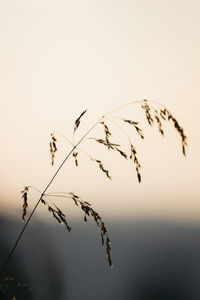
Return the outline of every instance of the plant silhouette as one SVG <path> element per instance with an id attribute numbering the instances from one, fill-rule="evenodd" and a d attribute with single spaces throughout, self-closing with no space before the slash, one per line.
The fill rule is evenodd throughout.
<path id="1" fill-rule="evenodd" d="M 106 147 L 110 151 L 116 151 L 123 159 L 128 160 L 134 164 L 138 182 L 140 183 L 142 179 L 141 172 L 141 165 L 138 159 L 138 154 L 131 137 L 126 133 L 125 126 L 132 126 L 134 129 L 136 134 L 143 140 L 145 137 L 144 133 L 138 121 L 128 119 L 121 117 L 115 117 L 114 113 L 121 110 L 125 107 L 135 105 L 139 105 L 143 111 L 146 119 L 149 125 L 157 124 L 158 130 L 163 137 L 164 135 L 163 122 L 171 122 L 181 139 L 182 151 L 183 155 L 186 155 L 187 138 L 182 127 L 179 124 L 175 117 L 170 113 L 168 109 L 159 103 L 146 100 L 141 100 L 139 101 L 134 101 L 114 109 L 100 117 L 92 127 L 81 137 L 77 143 L 74 143 L 74 137 L 87 111 L 85 109 L 76 120 L 75 122 L 72 141 L 59 132 L 55 131 L 51 133 L 50 148 L 51 164 L 54 165 L 56 153 L 58 151 L 57 144 L 57 140 L 59 137 L 63 137 L 71 144 L 72 148 L 58 167 L 50 181 L 41 193 L 37 188 L 30 186 L 25 186 L 22 192 L 23 205 L 22 220 L 25 222 L 19 235 L 0 271 L 0 293 L 4 293 L 7 294 L 9 299 L 16 299 L 12 295 L 10 296 L 5 285 L 6 272 L 6 268 L 12 257 L 18 244 L 22 237 L 32 217 L 40 203 L 46 206 L 49 212 L 57 222 L 65 225 L 68 232 L 72 229 L 68 222 L 65 215 L 53 200 L 58 197 L 65 198 L 72 200 L 74 204 L 81 208 L 84 214 L 84 221 L 87 222 L 88 217 L 93 218 L 100 232 L 102 244 L 105 246 L 107 259 L 110 267 L 112 267 L 111 250 L 111 242 L 104 222 L 101 216 L 92 208 L 91 204 L 84 200 L 74 192 L 47 193 L 47 191 L 61 169 L 66 163 L 70 156 L 74 158 L 77 168 L 79 164 L 78 157 L 79 152 L 82 152 L 94 162 L 110 181 L 112 178 L 109 171 L 104 165 L 103 161 L 93 156 L 81 149 L 81 143 L 87 139 L 91 140 Z M 126 134 L 129 145 L 129 153 L 125 152 L 118 141 L 112 141 L 112 131 L 108 125 L 108 122 L 113 123 Z M 26 221 L 29 198 L 28 200 L 28 194 L 30 189 L 38 190 L 39 198 L 35 206 Z M 97 125 L 101 126 L 105 135 L 100 138 L 96 138 L 89 135 Z"/>

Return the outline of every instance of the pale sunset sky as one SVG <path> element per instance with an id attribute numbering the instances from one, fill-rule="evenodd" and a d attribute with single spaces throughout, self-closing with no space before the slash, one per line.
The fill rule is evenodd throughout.
<path id="1" fill-rule="evenodd" d="M 92 140 L 83 143 L 80 147 L 102 161 L 109 170 L 113 178 L 111 182 L 85 154 L 79 152 L 79 168 L 75 167 L 74 160 L 70 158 L 48 191 L 74 192 L 93 205 L 101 215 L 121 219 L 129 219 L 138 217 L 165 218 L 195 222 L 200 221 L 200 185 L 199 178 L 200 158 L 199 123 L 200 101 L 200 0 L 139 0 L 61 0 L 0 0 L 0 105 L 1 146 L 0 151 L 0 212 L 20 216 L 22 208 L 21 191 L 27 184 L 43 190 L 71 147 L 64 139 L 58 137 L 58 150 L 53 168 L 50 163 L 49 144 L 51 131 L 57 130 L 71 139 L 75 120 L 84 109 L 88 110 L 82 119 L 76 137 L 76 141 L 92 126 L 99 117 L 109 111 L 134 100 L 148 99 L 164 104 L 176 117 L 188 137 L 188 145 L 186 158 L 182 155 L 180 137 L 169 122 L 164 126 L 165 138 L 161 137 L 156 126 L 149 128 L 144 113 L 139 105 L 130 105 L 112 115 L 127 118 L 138 121 L 144 132 L 144 141 L 140 139 L 132 127 L 123 126 L 134 141 L 142 167 L 142 182 L 138 184 L 134 164 L 127 161 L 112 151 L 108 152 L 104 146 L 98 145 Z M 113 142 L 120 144 L 124 151 L 128 151 L 126 137 L 121 129 L 110 123 L 110 129 L 113 133 Z M 70 215 L 79 216 L 80 211 L 69 201 L 59 199 L 57 203 Z M 91 137 L 105 138 L 100 126 L 91 133 Z M 29 199 L 31 208 L 39 196 L 36 192 L 32 192 Z M 44 213 L 44 209 L 39 207 L 37 213 L 38 217 Z"/>

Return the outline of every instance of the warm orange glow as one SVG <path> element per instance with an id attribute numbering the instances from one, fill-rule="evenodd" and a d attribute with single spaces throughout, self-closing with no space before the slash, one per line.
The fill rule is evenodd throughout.
<path id="1" fill-rule="evenodd" d="M 199 39 L 200 31 L 199 9 L 200 5 L 198 1 L 185 2 L 177 0 L 172 3 L 153 1 L 75 1 L 25 1 L 21 0 L 16 2 L 2 0 L 0 5 L 1 51 L 0 61 L 1 65 L 0 75 L 1 87 L 0 91 L 1 115 L 0 183 L 1 209 L 16 209 L 18 213 L 22 206 L 20 191 L 27 185 L 32 185 L 42 190 L 47 184 L 54 172 L 50 162 L 49 145 L 51 131 L 57 130 L 71 139 L 73 134 L 74 122 L 83 110 L 88 109 L 80 128 L 76 133 L 78 138 L 104 113 L 133 100 L 148 99 L 158 101 L 170 109 L 185 129 L 188 139 L 187 159 L 182 156 L 180 138 L 171 126 L 166 126 L 166 135 L 163 140 L 155 128 L 148 128 L 143 114 L 135 106 L 127 107 L 115 114 L 120 117 L 133 116 L 134 120 L 141 122 L 145 137 L 144 142 L 136 136 L 135 140 L 142 165 L 143 182 L 138 184 L 134 166 L 129 165 L 118 156 L 107 152 L 99 144 L 98 149 L 90 139 L 81 146 L 86 151 L 101 156 L 113 175 L 113 181 L 109 182 L 100 172 L 98 168 L 84 154 L 80 154 L 79 169 L 75 167 L 73 159 L 68 162 L 50 189 L 57 191 L 74 191 L 90 202 L 104 215 L 119 216 L 123 218 L 138 216 L 151 216 L 179 218 L 198 220 L 200 216 L 199 161 L 200 144 L 199 139 L 199 116 L 200 106 L 199 97 L 200 43 Z M 55 168 L 70 149 L 70 145 L 60 138 L 55 160 Z M 122 132 L 113 125 L 116 142 L 126 142 Z M 79 211 L 70 204 L 69 209 L 75 216 Z M 33 203 L 37 198 L 37 194 L 33 193 Z M 97 128 L 96 134 L 101 135 L 101 130 Z"/>

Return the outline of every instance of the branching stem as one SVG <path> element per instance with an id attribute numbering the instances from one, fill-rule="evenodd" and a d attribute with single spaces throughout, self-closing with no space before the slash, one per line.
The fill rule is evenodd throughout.
<path id="1" fill-rule="evenodd" d="M 0 271 L 0 278 L 3 277 L 3 273 L 5 272 L 7 266 L 10 261 L 13 254 L 20 240 L 30 221 L 34 213 L 46 192 L 56 177 L 60 170 L 77 147 L 78 150 L 78 145 L 85 140 L 85 137 L 103 120 L 107 118 L 107 116 L 132 104 L 141 104 L 147 101 L 148 100 L 140 100 L 138 101 L 132 101 L 126 104 L 112 110 L 107 113 L 99 118 L 96 122 L 82 137 L 79 141 L 75 144 L 65 137 L 67 140 L 72 146 L 72 148 L 58 168 L 49 182 L 41 194 L 39 199 L 36 204 L 20 232 L 18 237 L 10 252 L 9 253 L 7 258 L 3 266 Z M 150 101 L 150 103 L 152 103 L 161 107 L 166 110 L 168 114 L 167 116 L 168 120 L 172 120 L 174 124 L 174 126 L 179 133 L 182 139 L 183 154 L 185 155 L 185 146 L 187 145 L 186 141 L 186 137 L 183 130 L 178 123 L 174 117 L 167 111 L 163 105 L 154 101 Z M 77 128 L 78 128 L 80 121 L 81 116 L 87 111 L 85 110 L 76 121 L 76 126 L 74 130 L 74 133 Z M 134 159 L 137 166 L 136 171 L 137 169 L 138 176 L 140 176 L 138 169 L 140 168 L 140 166 L 138 162 L 136 156 Z M 110 178 L 108 175 L 108 171 L 104 169 L 103 168 L 101 161 L 100 161 L 95 160 L 100 164 L 100 168 L 105 172 L 107 172 L 107 176 Z M 123 132 L 127 134 L 119 125 L 112 120 L 109 119 L 110 123 L 111 122 L 120 128 Z M 135 155 L 136 153 L 134 147 L 133 150 L 133 154 Z M 106 249 L 109 251 L 110 247 Z M 145 113 L 149 113 L 149 109 L 148 111 Z M 85 151 L 81 150 L 82 151 L 86 153 L 88 155 Z M 130 142 L 130 138 L 128 136 L 129 140 Z M 36 189 L 39 193 L 40 191 Z M 95 213 L 94 210 L 93 213 Z M 131 145 L 133 148 L 132 144 Z M 109 258 L 110 260 L 110 255 Z"/>
<path id="2" fill-rule="evenodd" d="M 98 119 L 98 120 L 83 136 L 73 147 L 60 165 L 54 174 L 50 181 L 45 188 L 36 204 L 31 213 L 29 217 L 25 223 L 15 243 L 10 251 L 6 260 L 0 272 L 0 278 L 2 277 L 4 272 L 5 272 L 6 268 L 9 263 L 14 252 L 23 234 L 31 219 L 41 200 L 45 193 L 52 183 L 59 172 L 60 170 L 66 162 L 67 160 L 73 152 L 84 139 L 98 124 L 102 119 L 104 117 L 102 117 Z"/>

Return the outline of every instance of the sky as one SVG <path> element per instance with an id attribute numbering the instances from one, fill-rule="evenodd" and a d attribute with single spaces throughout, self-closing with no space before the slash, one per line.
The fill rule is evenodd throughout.
<path id="1" fill-rule="evenodd" d="M 161 137 L 156 127 L 150 128 L 139 104 L 130 105 L 114 113 L 115 117 L 132 119 L 139 122 L 145 136 L 144 141 L 140 139 L 132 128 L 124 127 L 133 138 L 142 167 L 142 183 L 138 183 L 133 163 L 128 162 L 115 153 L 107 150 L 104 146 L 95 144 L 94 140 L 87 140 L 80 147 L 88 153 L 103 161 L 112 174 L 111 182 L 85 154 L 79 153 L 79 168 L 75 167 L 73 159 L 69 159 L 50 187 L 49 192 L 73 192 L 78 194 L 104 216 L 117 219 L 150 218 L 167 218 L 192 222 L 198 222 L 200 217 L 199 160 L 200 147 L 199 136 L 199 116 L 200 24 L 200 2 L 194 0 L 188 1 L 180 0 L 168 1 L 100 0 L 78 0 L 74 1 L 30 0 L 7 1 L 3 0 L 0 3 L 0 106 L 1 147 L 0 152 L 0 212 L 4 213 L 20 215 L 22 209 L 21 190 L 29 184 L 40 190 L 45 188 L 59 165 L 70 150 L 70 146 L 63 137 L 58 137 L 58 151 L 55 158 L 55 167 L 51 166 L 49 150 L 50 133 L 56 130 L 72 140 L 75 121 L 83 110 L 87 109 L 75 136 L 76 141 L 104 114 L 129 102 L 147 99 L 161 103 L 173 113 L 184 128 L 188 139 L 188 145 L 186 159 L 181 152 L 181 143 L 178 134 L 170 124 L 165 124 L 165 138 Z M 111 123 L 109 127 L 113 134 L 113 142 L 120 144 L 128 152 L 127 139 L 120 128 Z M 79 216 L 79 210 L 68 200 L 55 199 L 56 203 L 72 216 Z M 33 207 L 38 198 L 37 192 L 33 190 L 29 196 L 29 207 Z M 97 126 L 90 136 L 104 138 L 102 126 Z M 37 215 L 45 215 L 45 208 L 39 207 Z"/>

